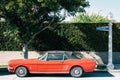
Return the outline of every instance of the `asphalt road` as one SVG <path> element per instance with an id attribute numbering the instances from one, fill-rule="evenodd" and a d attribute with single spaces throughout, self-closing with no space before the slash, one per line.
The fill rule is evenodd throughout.
<path id="1" fill-rule="evenodd" d="M 74 78 L 69 75 L 63 74 L 48 74 L 50 75 L 46 74 L 33 74 L 28 76 L 28 77 L 21 78 L 17 77 L 15 74 L 12 74 L 6 71 L 0 71 L 0 80 L 120 80 L 120 71 L 97 71 L 90 73 L 85 73 L 82 77 L 78 78 Z"/>

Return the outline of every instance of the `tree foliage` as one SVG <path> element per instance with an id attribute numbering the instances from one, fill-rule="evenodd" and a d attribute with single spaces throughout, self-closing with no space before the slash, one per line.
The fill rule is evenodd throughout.
<path id="1" fill-rule="evenodd" d="M 42 32 L 40 34 L 36 35 L 35 39 L 31 42 L 29 46 L 29 50 L 45 51 L 50 50 L 54 50 L 77 51 L 107 51 L 108 49 L 108 32 L 106 32 L 96 31 L 96 26 L 105 26 L 109 24 L 107 23 L 59 23 L 61 24 L 56 24 L 52 25 L 48 28 Z M 5 26 L 5 25 L 3 22 L 2 25 L 0 28 L 0 50 L 21 50 L 22 46 L 22 43 L 15 29 L 16 29 L 13 25 L 14 29 L 14 31 L 12 28 L 12 33 L 11 31 L 9 35 L 7 32 L 11 29 L 11 26 Z M 116 52 L 120 51 L 120 37 L 117 36 L 120 36 L 120 23 L 114 23 L 113 26 L 113 51 L 117 51 Z M 5 34 L 6 33 L 8 34 Z"/>
<path id="2" fill-rule="evenodd" d="M 99 23 L 108 22 L 109 20 L 105 17 L 99 14 L 91 14 L 91 15 L 87 13 L 80 13 L 72 19 L 73 22 L 77 22 L 86 23 Z"/>
<path id="3" fill-rule="evenodd" d="M 34 39 L 36 35 L 44 30 L 48 27 L 54 22 L 58 22 L 64 20 L 67 15 L 75 15 L 76 12 L 82 12 L 86 11 L 83 9 L 88 6 L 89 6 L 89 2 L 86 0 L 54 0 L 5 0 L 1 0 L 0 3 L 0 16 L 2 16 L 7 20 L 5 21 L 11 22 L 9 23 L 13 25 L 17 28 L 19 36 L 22 41 L 24 45 L 24 47 L 22 48 L 26 49 L 22 51 L 26 51 L 23 53 L 27 53 L 28 52 L 27 47 L 30 42 Z M 44 23 L 47 23 L 47 25 L 44 25 Z M 62 12 L 63 10 L 63 14 Z"/>
<path id="4" fill-rule="evenodd" d="M 39 1 L 35 0 L 9 0 L 7 1 L 1 0 L 0 5 L 0 10 L 1 14 L 0 15 L 4 16 L 9 22 L 10 20 L 10 23 L 15 25 L 18 28 L 19 34 L 23 42 L 24 43 L 28 43 L 37 32 L 41 32 L 46 27 L 48 27 L 48 25 L 43 25 L 43 23 L 51 23 L 55 21 L 59 21 L 64 19 L 65 17 L 65 15 L 61 14 L 61 12 L 63 9 L 66 10 L 67 13 L 69 13 L 69 15 L 73 15 L 77 12 L 83 12 L 85 7 L 86 7 L 90 4 L 85 0 L 73 0 L 75 1 L 69 0 L 37 0 Z"/>
<path id="5" fill-rule="evenodd" d="M 0 43 L 1 41 L 0 46 L 0 50 L 20 50 L 22 45 L 20 38 L 18 34 L 18 31 L 15 26 L 8 25 L 10 24 L 5 22 L 0 22 Z M 14 44 L 14 45 L 13 46 L 13 44 Z"/>

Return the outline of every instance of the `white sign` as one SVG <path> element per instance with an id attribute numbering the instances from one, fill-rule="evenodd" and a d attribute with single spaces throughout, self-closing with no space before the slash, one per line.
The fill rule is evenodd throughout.
<path id="1" fill-rule="evenodd" d="M 96 28 L 96 30 L 103 31 L 109 31 L 109 26 L 100 26 Z"/>

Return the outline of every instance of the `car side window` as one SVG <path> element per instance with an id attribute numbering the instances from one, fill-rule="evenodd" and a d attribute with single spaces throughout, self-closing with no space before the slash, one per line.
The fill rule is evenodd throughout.
<path id="1" fill-rule="evenodd" d="M 48 60 L 63 60 L 63 54 L 59 53 L 49 53 L 47 59 Z"/>

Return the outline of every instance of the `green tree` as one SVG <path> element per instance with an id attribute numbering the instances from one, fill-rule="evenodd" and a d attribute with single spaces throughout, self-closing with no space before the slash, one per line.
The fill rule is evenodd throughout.
<path id="1" fill-rule="evenodd" d="M 99 14 L 91 14 L 91 15 L 87 13 L 80 13 L 72 19 L 72 22 L 76 22 L 87 23 L 99 23 L 108 22 L 109 20 L 105 17 Z"/>
<path id="2" fill-rule="evenodd" d="M 24 58 L 27 58 L 28 56 L 28 46 L 33 39 L 34 39 L 36 35 L 44 30 L 49 27 L 52 23 L 57 22 L 64 20 L 67 15 L 75 15 L 76 12 L 82 12 L 86 11 L 83 9 L 88 6 L 89 6 L 89 2 L 86 0 L 54 0 L 5 0 L 1 0 L 0 3 L 0 15 L 4 17 L 6 20 L 7 21 L 11 23 L 11 25 L 13 25 L 17 27 L 18 33 L 23 44 L 24 44 L 23 47 Z"/>
<path id="3" fill-rule="evenodd" d="M 1 41 L 0 46 L 0 50 L 14 50 L 16 47 L 16 50 L 20 49 L 20 45 L 21 45 L 18 33 L 18 31 L 15 26 L 10 27 L 12 26 L 8 24 L 10 23 L 4 22 L 0 22 L 0 43 Z M 14 44 L 14 45 L 13 46 L 13 44 Z M 18 45 L 19 45 L 19 46 L 18 47 Z"/>

